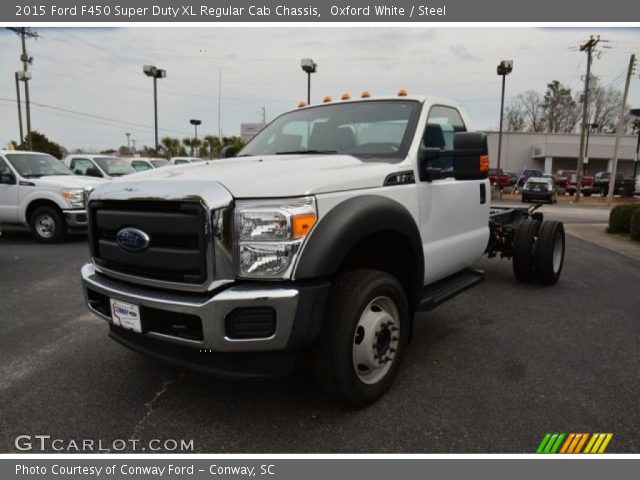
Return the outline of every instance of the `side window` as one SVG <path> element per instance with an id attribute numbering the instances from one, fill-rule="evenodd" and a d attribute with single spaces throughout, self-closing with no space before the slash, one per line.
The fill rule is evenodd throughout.
<path id="1" fill-rule="evenodd" d="M 132 163 L 132 167 L 137 171 L 142 171 L 147 170 L 153 168 L 146 163 L 147 162 L 139 161 L 133 161 Z"/>
<path id="2" fill-rule="evenodd" d="M 5 159 L 0 158 L 0 175 L 7 175 L 11 173 L 11 172 L 8 166 L 4 160 Z"/>
<path id="3" fill-rule="evenodd" d="M 441 148 L 447 150 L 452 150 L 454 145 L 454 135 L 458 132 L 465 132 L 466 130 L 463 119 L 459 113 L 455 108 L 443 106 L 433 106 L 430 110 L 423 138 L 424 146 L 434 148 Z M 447 157 L 434 160 L 431 164 L 433 168 L 440 168 L 443 170 L 453 170 L 453 158 Z"/>
<path id="4" fill-rule="evenodd" d="M 87 170 L 91 169 L 95 169 L 95 167 L 91 161 L 87 159 L 77 158 L 73 158 L 70 163 L 70 168 L 74 174 L 81 175 L 87 175 Z"/>

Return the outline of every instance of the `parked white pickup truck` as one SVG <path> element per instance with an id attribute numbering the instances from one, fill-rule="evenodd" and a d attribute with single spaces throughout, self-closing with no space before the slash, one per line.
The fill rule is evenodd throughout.
<path id="1" fill-rule="evenodd" d="M 81 230 L 87 228 L 87 218 L 84 201 L 84 187 L 92 187 L 106 181 L 100 179 L 73 175 L 63 163 L 50 155 L 35 152 L 0 150 L 0 223 L 28 225 L 36 238 L 43 243 L 62 242 L 69 230 Z"/>
<path id="2" fill-rule="evenodd" d="M 482 255 L 512 257 L 517 279 L 553 285 L 560 276 L 564 255 L 564 231 L 561 223 L 543 220 L 534 208 L 501 210 L 490 207 L 486 135 L 470 132 L 470 122 L 461 107 L 447 99 L 405 96 L 348 100 L 305 107 L 280 115 L 239 152 L 224 150 L 226 159 L 199 163 L 190 168 L 170 167 L 146 172 L 97 187 L 88 204 L 92 260 L 81 269 L 87 307 L 109 323 L 111 337 L 128 348 L 210 374 L 239 377 L 259 377 L 288 374 L 299 357 L 304 357 L 320 386 L 330 395 L 355 406 L 366 405 L 383 395 L 391 387 L 411 336 L 414 313 L 431 309 L 481 281 L 485 274 L 474 267 Z"/>

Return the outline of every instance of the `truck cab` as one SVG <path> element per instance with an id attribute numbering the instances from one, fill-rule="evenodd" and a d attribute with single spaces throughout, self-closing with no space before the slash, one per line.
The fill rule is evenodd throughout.
<path id="1" fill-rule="evenodd" d="M 228 148 L 225 159 L 201 162 L 188 168 L 168 167 L 143 173 L 98 187 L 88 203 L 92 260 L 81 269 L 88 308 L 109 323 L 110 336 L 126 347 L 191 368 L 221 376 L 258 377 L 289 374 L 299 356 L 311 358 L 309 368 L 325 393 L 358 407 L 376 400 L 390 388 L 410 338 L 414 312 L 433 308 L 484 279 L 474 266 L 485 252 L 511 255 L 512 223 L 533 222 L 520 243 L 530 248 L 539 224 L 525 211 L 491 219 L 486 135 L 475 132 L 464 110 L 453 101 L 431 97 L 408 96 L 402 90 L 398 96 L 341 100 L 299 108 L 277 117 L 238 153 Z M 533 276 L 533 268 L 521 261 L 517 272 Z M 552 279 L 539 277 L 541 282 L 553 283 L 560 274 L 561 261 Z M 493 233 L 492 223 L 501 225 Z"/>
<path id="2" fill-rule="evenodd" d="M 125 159 L 117 157 L 103 155 L 85 154 L 73 154 L 66 156 L 63 162 L 67 165 L 74 174 L 78 175 L 95 177 L 109 180 L 137 172 L 137 170 L 133 168 L 130 162 Z"/>

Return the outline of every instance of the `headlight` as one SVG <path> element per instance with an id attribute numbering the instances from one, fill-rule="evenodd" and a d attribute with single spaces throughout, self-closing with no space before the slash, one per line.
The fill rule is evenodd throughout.
<path id="1" fill-rule="evenodd" d="M 236 206 L 235 217 L 237 245 L 238 275 L 244 278 L 285 278 L 289 276 L 304 241 L 316 222 L 317 218 L 315 202 L 311 196 L 298 199 L 292 199 L 261 201 L 237 201 Z"/>
<path id="2" fill-rule="evenodd" d="M 72 208 L 84 208 L 84 204 L 83 191 L 82 189 L 71 189 L 69 190 L 62 190 L 62 195 L 67 201 Z"/>

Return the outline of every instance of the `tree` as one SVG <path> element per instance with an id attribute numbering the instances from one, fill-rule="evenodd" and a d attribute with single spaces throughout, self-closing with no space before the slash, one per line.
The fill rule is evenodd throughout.
<path id="1" fill-rule="evenodd" d="M 544 110 L 542 105 L 543 101 L 542 97 L 537 91 L 529 90 L 518 96 L 520 103 L 521 103 L 526 123 L 526 130 L 530 132 L 543 132 L 545 128 Z"/>
<path id="2" fill-rule="evenodd" d="M 546 120 L 546 131 L 554 133 L 566 133 L 573 132 L 580 119 L 580 115 L 578 106 L 572 95 L 571 88 L 564 86 L 558 80 L 554 80 L 547 85 L 547 89 L 544 95 L 542 106 Z"/>
<path id="3" fill-rule="evenodd" d="M 164 157 L 169 158 L 183 155 L 182 154 L 183 148 L 178 138 L 168 137 L 164 137 L 161 141 L 160 149 L 164 152 Z"/>
<path id="4" fill-rule="evenodd" d="M 220 140 L 217 136 L 209 135 L 204 136 L 204 142 L 208 149 L 208 153 L 210 158 L 218 158 L 221 148 L 221 144 Z"/>
<path id="5" fill-rule="evenodd" d="M 512 132 L 520 132 L 525 131 L 527 125 L 524 108 L 521 100 L 517 97 L 510 100 L 505 109 L 505 131 Z"/>
<path id="6" fill-rule="evenodd" d="M 245 143 L 244 142 L 240 137 L 234 136 L 230 136 L 232 137 L 223 137 L 222 140 L 222 148 L 226 147 L 227 146 L 231 146 L 238 150 L 239 150 L 244 147 Z"/>
<path id="7" fill-rule="evenodd" d="M 186 147 L 190 149 L 191 155 L 193 155 L 193 149 L 192 142 L 192 138 L 185 138 L 182 140 L 182 144 Z"/>
<path id="8" fill-rule="evenodd" d="M 62 146 L 50 140 L 43 134 L 32 129 L 31 134 L 26 136 L 23 143 L 16 148 L 20 150 L 29 150 L 31 139 L 31 145 L 32 151 L 47 153 L 61 160 L 67 150 Z"/>
<path id="9" fill-rule="evenodd" d="M 597 87 L 591 93 L 589 100 L 591 116 L 590 123 L 599 125 L 591 131 L 597 133 L 616 133 L 620 111 L 620 106 L 622 102 L 622 93 L 614 88 L 610 87 L 607 88 Z"/>

